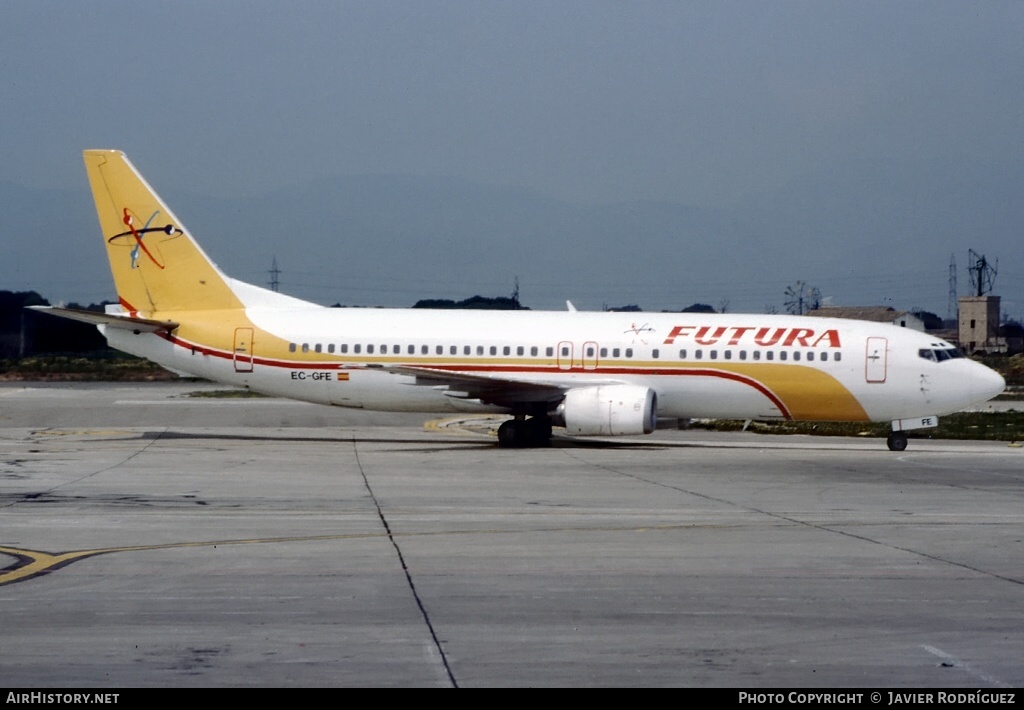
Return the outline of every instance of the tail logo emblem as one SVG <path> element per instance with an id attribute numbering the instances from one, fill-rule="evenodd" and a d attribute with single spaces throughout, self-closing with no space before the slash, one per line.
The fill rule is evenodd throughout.
<path id="1" fill-rule="evenodd" d="M 158 209 L 147 219 L 143 221 L 130 208 L 124 208 L 122 220 L 129 230 L 115 235 L 107 241 L 111 244 L 122 244 L 126 243 L 132 246 L 131 253 L 131 269 L 139 268 L 139 259 L 143 253 L 154 265 L 161 269 L 165 269 L 165 264 L 158 259 L 147 245 L 153 246 L 151 242 L 144 242 L 144 237 L 149 234 L 162 234 L 169 238 L 175 238 L 183 235 L 183 231 L 171 224 L 158 227 L 150 226 L 160 213 Z M 154 250 L 159 254 L 159 249 Z"/>

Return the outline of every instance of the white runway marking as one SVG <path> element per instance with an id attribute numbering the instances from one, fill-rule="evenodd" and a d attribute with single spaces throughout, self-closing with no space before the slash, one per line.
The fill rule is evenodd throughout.
<path id="1" fill-rule="evenodd" d="M 978 671 L 974 669 L 968 664 L 937 648 L 929 645 L 923 645 L 924 650 L 942 659 L 954 667 L 961 668 L 974 676 L 987 683 L 1000 687 L 1012 687 L 1011 685 L 989 675 Z"/>

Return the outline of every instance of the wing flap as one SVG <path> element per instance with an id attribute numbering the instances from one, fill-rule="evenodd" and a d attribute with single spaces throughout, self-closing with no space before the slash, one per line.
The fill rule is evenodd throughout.
<path id="1" fill-rule="evenodd" d="M 563 399 L 567 391 L 576 385 L 569 382 L 555 383 L 536 380 L 510 378 L 503 372 L 488 373 L 468 372 L 451 369 L 411 365 L 397 365 L 384 368 L 390 373 L 415 377 L 415 386 L 428 386 L 443 390 L 448 397 L 464 399 L 476 399 L 486 404 L 511 407 L 520 404 L 546 402 L 554 405 Z M 588 380 L 587 386 L 602 384 L 620 384 L 618 380 L 596 382 Z"/>
<path id="2" fill-rule="evenodd" d="M 411 365 L 397 365 L 386 368 L 389 372 L 414 377 L 416 386 L 428 386 L 446 390 L 445 394 L 453 398 L 470 399 L 477 399 L 486 404 L 495 404 L 499 406 L 511 406 L 522 403 L 557 402 L 562 399 L 567 387 L 541 382 L 510 379 L 502 374 L 470 373 L 460 371 Z"/>

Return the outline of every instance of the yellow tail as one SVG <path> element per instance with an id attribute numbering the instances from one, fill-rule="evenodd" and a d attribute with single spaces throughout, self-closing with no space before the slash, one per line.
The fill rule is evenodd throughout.
<path id="1" fill-rule="evenodd" d="M 132 312 L 149 315 L 159 312 L 240 308 L 241 304 L 225 277 L 195 242 L 188 232 L 122 153 L 114 150 L 88 150 L 83 154 L 116 288 L 122 306 Z"/>

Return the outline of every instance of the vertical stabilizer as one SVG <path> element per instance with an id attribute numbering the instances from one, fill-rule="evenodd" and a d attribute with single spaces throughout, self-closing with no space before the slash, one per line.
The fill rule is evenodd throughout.
<path id="1" fill-rule="evenodd" d="M 84 152 L 84 159 L 117 292 L 122 305 L 130 311 L 148 314 L 157 312 L 241 308 L 242 304 L 224 276 L 195 242 L 189 233 L 137 171 L 122 152 L 113 150 L 89 150 Z"/>

